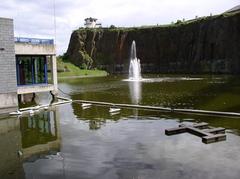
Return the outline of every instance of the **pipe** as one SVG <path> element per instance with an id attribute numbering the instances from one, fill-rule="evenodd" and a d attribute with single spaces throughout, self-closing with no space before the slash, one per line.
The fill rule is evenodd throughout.
<path id="1" fill-rule="evenodd" d="M 73 102 L 85 103 L 89 103 L 97 105 L 108 106 L 120 107 L 125 108 L 134 108 L 146 110 L 152 110 L 169 112 L 186 113 L 195 114 L 210 115 L 225 116 L 240 117 L 240 113 L 232 112 L 210 111 L 208 110 L 186 109 L 176 109 L 167 107 L 153 106 L 141 105 L 127 104 L 123 104 L 104 102 L 93 101 L 83 100 L 74 100 Z"/>

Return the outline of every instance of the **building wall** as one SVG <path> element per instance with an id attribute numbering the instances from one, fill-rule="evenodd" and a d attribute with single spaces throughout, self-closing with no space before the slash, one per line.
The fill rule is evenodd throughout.
<path id="1" fill-rule="evenodd" d="M 33 93 L 42 92 L 51 91 L 55 94 L 59 93 L 58 92 L 57 83 L 57 73 L 56 54 L 56 46 L 52 44 L 39 44 L 21 43 L 15 43 L 15 52 L 16 56 L 21 55 L 27 56 L 32 55 L 39 55 L 50 56 L 50 61 L 51 75 L 50 73 L 52 83 L 47 85 L 45 84 L 39 84 L 36 86 L 24 86 L 18 87 L 18 94 L 22 94 Z"/>
<path id="2" fill-rule="evenodd" d="M 25 43 L 15 43 L 15 54 L 18 55 L 54 55 L 56 54 L 55 45 L 54 45 L 38 44 L 40 45 Z"/>
<path id="3" fill-rule="evenodd" d="M 87 20 L 85 24 L 85 27 L 88 28 L 95 28 L 96 26 L 96 21 L 93 21 Z"/>
<path id="4" fill-rule="evenodd" d="M 17 99 L 17 92 L 16 71 L 15 55 L 14 44 L 14 38 L 13 21 L 12 19 L 2 18 L 0 18 L 0 113 L 4 112 L 8 112 L 9 107 L 10 108 L 14 108 L 12 110 L 16 108 L 18 104 Z"/>
<path id="5" fill-rule="evenodd" d="M 51 76 L 51 82 L 48 81 L 48 84 L 40 84 L 32 86 L 27 85 L 19 86 L 18 87 L 17 93 L 20 94 L 36 93 L 41 92 L 52 91 L 55 96 L 58 92 L 57 81 L 57 69 L 56 54 L 56 50 L 55 45 L 39 44 L 18 43 L 17 43 L 15 43 L 15 51 L 16 57 L 21 56 L 29 56 L 42 55 L 47 56 L 48 59 L 49 57 L 49 63 L 51 71 L 50 78 Z"/>

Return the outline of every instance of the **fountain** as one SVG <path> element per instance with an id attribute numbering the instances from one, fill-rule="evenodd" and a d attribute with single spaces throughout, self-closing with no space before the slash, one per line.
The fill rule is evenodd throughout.
<path id="1" fill-rule="evenodd" d="M 135 41 L 133 41 L 131 47 L 130 59 L 129 72 L 129 80 L 136 81 L 141 81 L 142 77 L 141 76 L 141 68 L 140 61 L 141 60 L 137 59 L 136 50 L 136 45 Z"/>
<path id="2" fill-rule="evenodd" d="M 133 41 L 131 47 L 130 57 L 129 72 L 129 77 L 127 81 L 129 81 L 129 85 L 130 93 L 133 105 L 134 104 L 139 104 L 139 103 L 141 100 L 141 81 L 143 80 L 141 76 L 141 68 L 140 61 L 137 57 L 136 52 L 136 45 L 135 41 Z"/>
<path id="3" fill-rule="evenodd" d="M 134 40 L 132 42 L 130 56 L 129 72 L 129 76 L 128 79 L 125 79 L 122 81 L 135 82 L 137 83 L 133 85 L 132 83 L 130 88 L 134 89 L 138 89 L 139 84 L 136 84 L 138 83 L 141 82 L 147 83 L 156 82 L 170 82 L 188 80 L 201 80 L 201 78 L 180 77 L 164 77 L 166 76 L 155 78 L 142 78 L 141 73 L 141 68 L 140 59 L 137 58 L 136 48 L 136 44 Z M 137 100 L 134 102 L 139 101 L 138 98 L 140 97 L 136 97 Z M 141 92 L 137 92 L 137 94 L 141 94 Z M 136 90 L 134 91 L 138 91 L 140 90 Z"/>

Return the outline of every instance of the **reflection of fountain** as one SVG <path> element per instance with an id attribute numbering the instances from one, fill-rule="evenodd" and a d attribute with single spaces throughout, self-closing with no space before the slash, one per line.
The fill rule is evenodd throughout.
<path id="1" fill-rule="evenodd" d="M 141 102 L 142 94 L 142 83 L 138 81 L 133 81 L 129 82 L 129 87 L 131 99 L 133 104 L 139 104 Z"/>
<path id="2" fill-rule="evenodd" d="M 136 45 L 134 40 L 132 43 L 131 50 L 130 59 L 129 74 L 129 79 L 132 80 L 137 81 L 141 80 L 141 68 L 140 61 L 141 60 L 137 59 L 136 50 Z"/>
<path id="3" fill-rule="evenodd" d="M 139 104 L 141 102 L 142 96 L 142 82 L 140 81 L 129 81 L 129 84 L 128 82 L 130 92 L 131 100 L 132 104 Z M 138 109 L 133 109 L 134 118 L 137 119 L 138 117 Z"/>

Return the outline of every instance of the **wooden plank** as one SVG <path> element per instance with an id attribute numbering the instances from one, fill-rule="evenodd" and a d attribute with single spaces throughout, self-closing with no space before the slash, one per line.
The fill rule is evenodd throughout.
<path id="1" fill-rule="evenodd" d="M 207 127 L 208 127 L 208 123 L 203 122 L 201 123 L 194 124 L 192 125 L 180 124 L 179 127 L 185 127 L 183 126 L 188 127 L 192 127 L 196 128 L 203 129 Z"/>
<path id="2" fill-rule="evenodd" d="M 179 127 L 167 129 L 165 130 L 165 134 L 168 135 L 172 135 L 188 132 L 197 136 L 202 137 L 202 142 L 207 144 L 220 141 L 226 140 L 225 129 L 226 128 L 218 127 L 219 128 L 203 129 L 207 127 L 208 127 L 208 123 L 202 122 L 203 123 L 193 124 L 192 126 L 184 124 L 180 124 Z M 202 129 L 204 130 L 201 130 Z"/>
<path id="3" fill-rule="evenodd" d="M 191 133 L 192 134 L 196 135 L 200 137 L 212 135 L 208 133 L 201 130 L 197 128 L 191 127 L 187 127 L 187 132 Z"/>
<path id="4" fill-rule="evenodd" d="M 182 124 L 179 125 L 179 127 L 167 129 L 165 130 L 165 134 L 168 135 L 173 135 L 182 133 L 187 132 L 188 132 L 187 128 L 191 127 L 196 128 L 206 128 L 208 125 L 208 123 L 202 122 L 203 123 L 194 124 L 193 126 L 189 126 Z M 201 133 L 199 129 L 199 132 L 195 132 L 197 133 Z M 202 136 L 201 134 L 200 136 Z"/>
<path id="5" fill-rule="evenodd" d="M 213 134 L 224 134 L 225 132 L 225 128 L 219 127 L 218 128 L 206 129 L 202 131 Z"/>
<path id="6" fill-rule="evenodd" d="M 225 141 L 226 139 L 226 134 L 215 134 L 217 135 L 207 136 L 202 137 L 202 142 L 206 144 L 217 142 L 221 141 Z"/>
<path id="7" fill-rule="evenodd" d="M 203 123 L 194 124 L 193 127 L 196 128 L 200 129 L 204 129 L 208 127 L 208 123 L 202 122 Z"/>
<path id="8" fill-rule="evenodd" d="M 175 128 L 165 129 L 165 134 L 168 135 L 173 135 L 183 133 L 187 131 L 187 129 L 184 125 L 183 127 L 179 127 Z"/>

